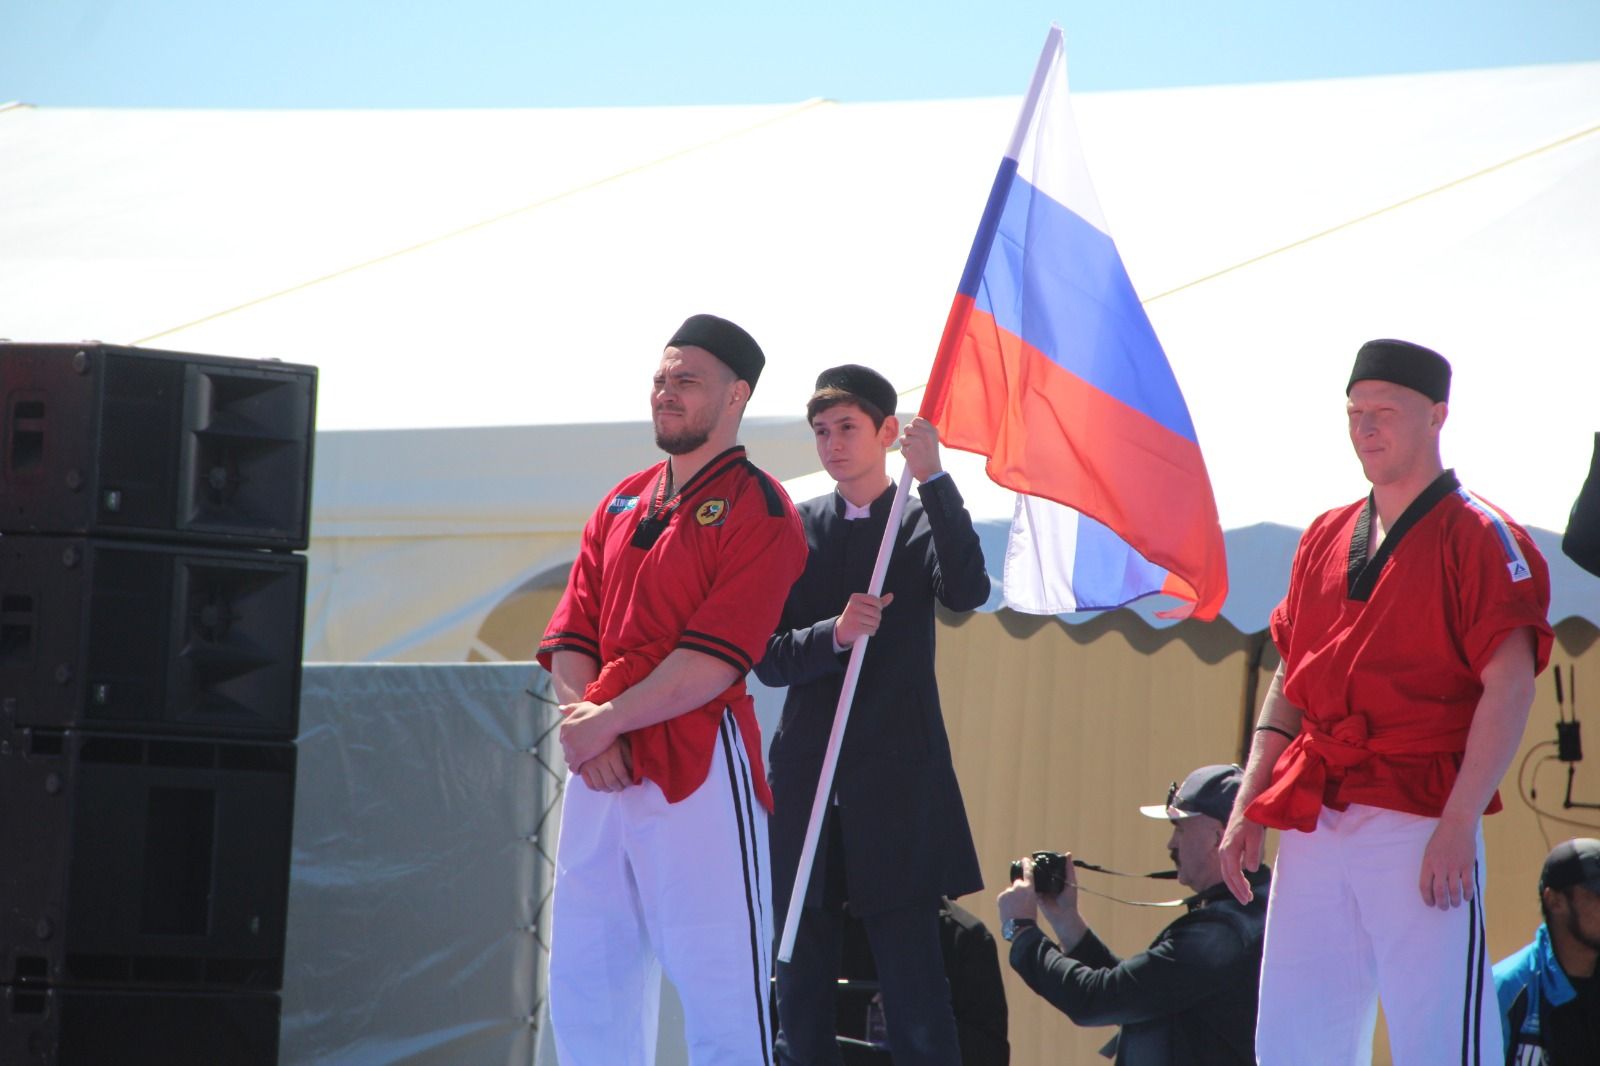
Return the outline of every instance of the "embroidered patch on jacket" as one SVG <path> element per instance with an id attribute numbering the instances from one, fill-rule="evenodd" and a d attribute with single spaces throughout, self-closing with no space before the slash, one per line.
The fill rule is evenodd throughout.
<path id="1" fill-rule="evenodd" d="M 610 502 L 607 508 L 607 514 L 617 514 L 632 510 L 636 507 L 638 500 L 637 496 L 616 495 Z"/>
<path id="2" fill-rule="evenodd" d="M 702 503 L 695 512 L 695 519 L 701 526 L 714 526 L 722 524 L 727 514 L 728 504 L 725 499 L 710 499 Z"/>

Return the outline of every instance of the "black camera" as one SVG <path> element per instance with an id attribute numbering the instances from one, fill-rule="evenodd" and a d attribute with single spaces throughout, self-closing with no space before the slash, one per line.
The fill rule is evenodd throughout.
<path id="1" fill-rule="evenodd" d="M 1054 896 L 1059 894 L 1066 885 L 1067 859 L 1063 854 L 1049 851 L 1039 851 L 1032 854 L 1032 872 L 1034 889 L 1037 894 L 1043 896 Z M 1022 860 L 1014 860 L 1010 867 L 1010 881 L 1015 882 L 1023 877 Z"/>

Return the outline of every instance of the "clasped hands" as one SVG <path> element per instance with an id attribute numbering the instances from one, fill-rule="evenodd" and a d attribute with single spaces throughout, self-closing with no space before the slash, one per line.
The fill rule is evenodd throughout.
<path id="1" fill-rule="evenodd" d="M 596 791 L 619 792 L 633 783 L 631 745 L 627 735 L 617 733 L 612 723 L 611 703 L 597 704 L 585 701 L 561 705 L 560 709 L 565 717 L 559 728 L 559 737 L 568 767 L 575 774 L 581 777 L 589 788 Z"/>

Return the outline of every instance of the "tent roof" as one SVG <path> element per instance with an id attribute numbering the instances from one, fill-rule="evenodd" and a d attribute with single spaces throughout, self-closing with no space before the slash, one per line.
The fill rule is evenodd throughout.
<path id="1" fill-rule="evenodd" d="M 752 328 L 771 358 L 750 413 L 794 417 L 818 368 L 858 360 L 882 367 L 914 407 L 1018 100 L 1002 98 L 914 103 L 629 109 L 308 112 L 9 109 L 0 112 L 0 333 L 19 339 L 83 338 L 314 363 L 322 368 L 319 425 L 325 431 L 586 424 L 635 420 L 644 413 L 644 381 L 663 340 L 686 312 L 714 309 Z M 1273 522 L 1297 530 L 1319 511 L 1366 489 L 1344 442 L 1340 396 L 1354 349 L 1370 336 L 1407 336 L 1444 350 L 1458 369 L 1444 456 L 1468 484 L 1529 525 L 1559 531 L 1586 470 L 1600 379 L 1593 291 L 1600 255 L 1600 62 L 1392 77 L 1079 95 L 1075 109 L 1105 214 L 1187 396 L 1227 530 Z M 389 481 L 393 513 L 448 498 L 444 479 L 408 481 L 355 464 L 319 486 L 319 498 L 360 498 L 369 478 Z M 582 449 L 568 448 L 558 496 L 586 489 Z"/>

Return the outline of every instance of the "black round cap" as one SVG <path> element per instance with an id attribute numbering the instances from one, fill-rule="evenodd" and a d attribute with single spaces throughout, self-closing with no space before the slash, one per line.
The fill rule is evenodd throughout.
<path id="1" fill-rule="evenodd" d="M 1356 382 L 1364 380 L 1376 380 L 1395 383 L 1422 393 L 1436 403 L 1448 401 L 1451 377 L 1451 365 L 1438 353 L 1426 347 L 1402 340 L 1382 339 L 1366 342 L 1359 351 L 1346 389 L 1347 395 Z"/>
<path id="2" fill-rule="evenodd" d="M 732 369 L 737 377 L 747 382 L 754 390 L 765 363 L 764 353 L 751 335 L 735 323 L 711 314 L 695 314 L 686 319 L 668 341 L 666 347 L 698 347 L 707 351 Z"/>
<path id="3" fill-rule="evenodd" d="M 817 391 L 828 389 L 836 389 L 860 398 L 877 408 L 883 416 L 895 415 L 898 397 L 895 389 L 883 375 L 867 367 L 855 364 L 846 364 L 825 370 L 817 378 L 815 387 Z"/>

